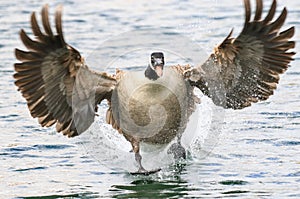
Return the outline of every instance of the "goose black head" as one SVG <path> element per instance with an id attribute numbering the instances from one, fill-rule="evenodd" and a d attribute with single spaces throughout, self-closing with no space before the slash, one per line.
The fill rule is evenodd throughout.
<path id="1" fill-rule="evenodd" d="M 145 76 L 150 79 L 152 80 L 156 80 L 163 75 L 163 68 L 165 63 L 164 60 L 164 56 L 162 52 L 154 52 L 151 54 L 150 61 L 150 62 L 145 72 Z"/>

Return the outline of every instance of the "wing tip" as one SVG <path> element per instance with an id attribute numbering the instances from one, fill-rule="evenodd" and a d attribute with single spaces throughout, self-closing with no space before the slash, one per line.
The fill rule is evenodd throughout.
<path id="1" fill-rule="evenodd" d="M 63 44 L 65 44 L 65 43 L 62 27 L 62 18 L 63 6 L 64 5 L 60 4 L 56 7 L 55 20 L 56 31 L 58 35 L 58 36 Z"/>
<path id="2" fill-rule="evenodd" d="M 43 22 L 44 29 L 48 36 L 53 37 L 53 33 L 50 25 L 49 18 L 49 6 L 50 5 L 46 4 L 42 7 L 41 16 L 42 14 L 42 24 Z"/>
<path id="3" fill-rule="evenodd" d="M 250 21 L 251 17 L 251 7 L 250 0 L 244 0 L 245 12 L 245 23 L 248 23 Z"/>
<path id="4" fill-rule="evenodd" d="M 49 5 L 48 3 L 47 3 L 43 5 L 42 8 L 42 12 L 44 12 L 48 13 Z"/>
<path id="5" fill-rule="evenodd" d="M 261 18 L 262 13 L 263 9 L 263 1 L 261 0 L 256 0 L 256 10 L 254 19 L 255 21 L 259 21 Z"/>
<path id="6" fill-rule="evenodd" d="M 277 1 L 275 0 L 273 0 L 273 1 L 270 8 L 268 13 L 264 20 L 265 25 L 266 24 L 270 22 L 273 18 L 274 17 L 277 5 Z"/>
<path id="7" fill-rule="evenodd" d="M 22 58 L 21 54 L 23 51 L 17 48 L 15 48 L 14 51 L 15 56 L 17 60 L 21 61 L 22 59 Z M 15 64 L 14 65 L 15 67 Z"/>

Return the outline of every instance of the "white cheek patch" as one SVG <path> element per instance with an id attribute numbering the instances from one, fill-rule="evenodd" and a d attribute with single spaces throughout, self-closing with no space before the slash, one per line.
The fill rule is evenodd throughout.
<path id="1" fill-rule="evenodd" d="M 151 68 L 151 69 L 155 70 L 151 62 L 151 55 L 149 58 L 149 65 Z"/>

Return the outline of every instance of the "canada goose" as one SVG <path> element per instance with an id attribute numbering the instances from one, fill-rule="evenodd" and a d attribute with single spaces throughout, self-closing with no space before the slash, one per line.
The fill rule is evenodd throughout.
<path id="1" fill-rule="evenodd" d="M 204 64 L 195 67 L 185 66 L 172 66 L 166 67 L 163 53 L 157 52 L 151 54 L 150 62 L 144 73 L 127 72 L 118 70 L 113 76 L 103 72 L 96 72 L 89 69 L 80 53 L 65 41 L 62 29 L 62 7 L 58 7 L 55 18 L 56 35 L 52 31 L 48 17 L 48 8 L 46 4 L 42 9 L 42 24 L 45 32 L 40 29 L 34 11 L 31 16 L 31 25 L 35 38 L 31 39 L 22 28 L 20 32 L 21 39 L 28 51 L 16 49 L 15 56 L 20 62 L 14 64 L 15 72 L 14 76 L 16 86 L 26 100 L 32 117 L 37 118 L 42 127 L 48 127 L 56 124 L 56 130 L 70 137 L 77 136 L 86 130 L 93 123 L 98 105 L 106 98 L 109 106 L 106 116 L 106 121 L 130 142 L 139 168 L 137 173 L 146 174 L 157 171 L 148 171 L 143 168 L 139 144 L 143 142 L 158 144 L 168 143 L 178 136 L 178 142 L 171 147 L 175 156 L 185 157 L 185 150 L 180 144 L 180 137 L 186 126 L 187 121 L 199 101 L 195 96 L 192 90 L 196 87 L 212 99 L 217 106 L 234 109 L 241 109 L 259 101 L 266 100 L 274 91 L 279 81 L 279 75 L 286 71 L 295 53 L 288 50 L 295 48 L 295 42 L 290 40 L 294 34 L 294 27 L 280 31 L 288 12 L 285 7 L 279 17 L 273 20 L 276 8 L 276 0 L 274 0 L 268 13 L 264 19 L 261 18 L 263 6 L 262 0 L 256 0 L 256 12 L 253 20 L 251 20 L 251 9 L 249 0 L 244 0 L 245 8 L 245 23 L 242 31 L 236 38 L 232 37 L 232 30 L 221 44 L 217 46 Z"/>

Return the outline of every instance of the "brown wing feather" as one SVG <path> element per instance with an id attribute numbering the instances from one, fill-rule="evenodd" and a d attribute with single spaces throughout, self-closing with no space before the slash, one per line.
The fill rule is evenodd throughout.
<path id="1" fill-rule="evenodd" d="M 39 123 L 43 126 L 48 127 L 56 123 L 56 130 L 71 137 L 79 134 L 87 129 L 94 120 L 96 106 L 104 99 L 109 99 L 116 82 L 115 78 L 110 76 L 105 73 L 97 73 L 90 70 L 85 64 L 79 52 L 65 42 L 63 35 L 61 18 L 62 6 L 57 9 L 55 18 L 57 35 L 54 35 L 49 22 L 48 13 L 48 7 L 46 4 L 42 10 L 42 22 L 45 32 L 44 34 L 40 28 L 36 19 L 35 13 L 32 13 L 31 18 L 32 31 L 36 37 L 33 41 L 22 29 L 20 35 L 22 41 L 29 51 L 24 51 L 17 49 L 15 51 L 16 58 L 22 62 L 14 64 L 16 73 L 14 74 L 15 82 L 27 102 L 31 115 L 38 118 Z"/>
<path id="2" fill-rule="evenodd" d="M 237 38 L 232 38 L 230 34 L 220 45 L 216 47 L 214 52 L 206 62 L 202 65 L 189 71 L 188 74 L 192 84 L 200 88 L 204 93 L 212 98 L 215 104 L 227 108 L 240 109 L 249 106 L 253 103 L 267 99 L 273 92 L 279 80 L 279 75 L 285 72 L 293 58 L 294 52 L 289 52 L 289 50 L 295 47 L 295 42 L 290 40 L 294 34 L 295 28 L 293 27 L 281 32 L 280 29 L 284 23 L 287 15 L 287 11 L 285 7 L 280 15 L 276 20 L 272 21 L 276 10 L 276 0 L 274 0 L 270 9 L 265 19 L 261 19 L 263 7 L 262 0 L 256 0 L 256 11 L 253 21 L 251 21 L 251 8 L 249 0 L 244 0 L 245 4 L 245 22 L 243 30 Z"/>

